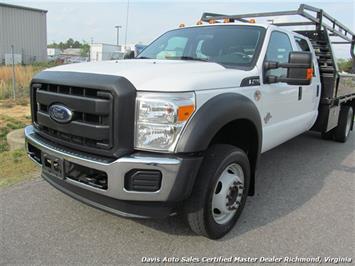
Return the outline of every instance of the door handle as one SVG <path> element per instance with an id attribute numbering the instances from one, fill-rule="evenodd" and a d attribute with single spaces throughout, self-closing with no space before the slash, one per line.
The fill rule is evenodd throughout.
<path id="1" fill-rule="evenodd" d="M 298 92 L 298 99 L 299 101 L 302 100 L 302 92 L 303 88 L 304 87 L 300 86 Z"/>

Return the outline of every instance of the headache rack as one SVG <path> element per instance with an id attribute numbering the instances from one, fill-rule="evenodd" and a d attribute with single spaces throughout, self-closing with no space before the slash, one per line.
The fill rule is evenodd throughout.
<path id="1" fill-rule="evenodd" d="M 270 12 L 253 13 L 233 15 L 228 15 L 213 13 L 204 12 L 200 20 L 205 22 L 209 22 L 213 20 L 217 22 L 221 20 L 227 20 L 230 22 L 234 22 L 236 21 L 248 23 L 251 18 L 264 17 L 297 16 L 303 17 L 306 21 L 298 21 L 282 22 L 278 23 L 271 19 L 268 21 L 277 26 L 306 26 L 315 25 L 315 31 L 319 31 L 326 30 L 329 36 L 334 36 L 338 37 L 342 39 L 342 41 L 331 41 L 332 44 L 351 44 L 350 53 L 354 62 L 355 58 L 354 50 L 355 46 L 355 33 L 347 27 L 324 11 L 324 10 L 311 6 L 305 4 L 301 4 L 297 10 Z M 355 67 L 353 63 L 353 72 Z"/>
<path id="2" fill-rule="evenodd" d="M 355 33 L 323 10 L 302 3 L 297 10 L 271 12 L 253 13 L 233 15 L 228 15 L 212 13 L 202 13 L 201 21 L 210 23 L 231 22 L 239 22 L 250 23 L 251 19 L 260 18 L 264 18 L 273 25 L 280 26 L 292 27 L 292 31 L 302 35 L 308 37 L 312 44 L 314 50 L 317 57 L 322 85 L 320 106 L 319 107 L 319 117 L 313 129 L 322 132 L 327 132 L 336 126 L 338 117 L 340 104 L 351 101 L 355 99 L 355 75 L 347 73 L 341 73 L 338 68 L 337 63 L 332 46 L 332 44 L 350 44 L 350 54 L 352 58 L 352 68 L 351 72 L 355 73 Z M 286 22 L 278 22 L 279 18 L 283 16 L 292 17 Z M 315 26 L 311 30 L 310 26 Z M 295 17 L 296 21 L 292 21 Z"/>

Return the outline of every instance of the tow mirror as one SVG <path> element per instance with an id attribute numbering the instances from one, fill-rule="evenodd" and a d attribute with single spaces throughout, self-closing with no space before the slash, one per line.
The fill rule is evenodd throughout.
<path id="1" fill-rule="evenodd" d="M 289 59 L 288 63 L 282 63 L 271 61 L 265 61 L 264 66 L 265 73 L 267 70 L 281 68 L 287 68 L 287 77 L 279 77 L 272 75 L 266 75 L 264 83 L 271 83 L 284 82 L 290 85 L 310 85 L 313 76 L 312 59 L 312 52 L 290 52 Z"/>

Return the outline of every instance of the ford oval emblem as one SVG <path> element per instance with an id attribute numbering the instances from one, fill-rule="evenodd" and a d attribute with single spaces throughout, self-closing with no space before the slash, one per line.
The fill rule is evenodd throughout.
<path id="1" fill-rule="evenodd" d="M 66 107 L 62 105 L 56 104 L 52 105 L 51 105 L 48 110 L 50 118 L 59 123 L 68 123 L 72 120 L 73 114 L 71 110 Z"/>

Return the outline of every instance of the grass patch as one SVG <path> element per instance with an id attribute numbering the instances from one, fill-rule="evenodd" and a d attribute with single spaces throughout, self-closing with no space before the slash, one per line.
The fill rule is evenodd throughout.
<path id="1" fill-rule="evenodd" d="M 15 105 L 15 103 L 9 106 L 9 100 L 5 101 L 0 101 L 0 153 L 8 150 L 8 146 L 6 141 L 6 137 L 8 133 L 16 129 L 23 128 L 31 123 L 30 110 L 29 104 L 25 105 Z"/>
<path id="2" fill-rule="evenodd" d="M 7 134 L 12 131 L 17 129 L 24 128 L 28 123 L 25 122 L 26 119 L 24 119 L 20 120 L 9 116 L 0 114 L 0 153 L 8 150 L 8 145 L 6 139 Z"/>
<path id="3" fill-rule="evenodd" d="M 39 172 L 39 167 L 28 158 L 25 149 L 20 149 L 22 150 L 7 151 L 0 153 L 0 187 L 6 187 L 26 180 L 30 180 L 36 178 Z"/>
<path id="4" fill-rule="evenodd" d="M 16 85 L 15 87 L 16 99 L 20 99 L 29 96 L 29 89 L 32 78 L 35 74 L 45 69 L 58 65 L 58 63 L 54 62 L 50 62 L 46 63 L 38 63 L 31 65 L 15 65 L 15 75 Z M 12 66 L 0 66 L 0 100 L 13 98 L 12 83 L 12 77 L 13 73 Z"/>
<path id="5" fill-rule="evenodd" d="M 11 102 L 7 100 L 5 101 L 0 101 L 0 187 L 4 187 L 15 184 L 22 181 L 32 179 L 38 176 L 39 168 L 28 158 L 25 150 L 21 149 L 12 151 L 8 151 L 8 145 L 6 141 L 6 137 L 8 133 L 16 129 L 24 128 L 27 125 L 31 123 L 31 118 L 29 114 L 29 105 L 18 105 L 16 102 L 9 104 Z"/>
<path id="6" fill-rule="evenodd" d="M 29 87 L 32 77 L 38 72 L 42 69 L 42 68 L 29 65 L 29 66 L 16 65 L 15 68 L 16 85 L 15 90 L 17 98 L 25 97 L 29 95 Z M 12 66 L 0 66 L 0 99 L 7 99 L 13 97 L 12 84 Z"/>

